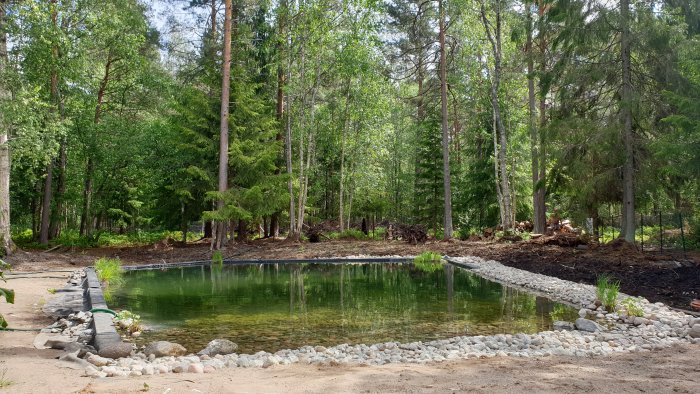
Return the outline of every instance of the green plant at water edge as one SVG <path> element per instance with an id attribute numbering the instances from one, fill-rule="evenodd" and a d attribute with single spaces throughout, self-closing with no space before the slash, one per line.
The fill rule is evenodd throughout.
<path id="1" fill-rule="evenodd" d="M 135 332 L 140 332 L 144 330 L 141 324 L 141 319 L 140 315 L 135 314 L 130 311 L 126 310 L 122 310 L 113 318 L 116 327 L 125 332 L 129 334 L 133 334 Z"/>
<path id="2" fill-rule="evenodd" d="M 641 305 L 641 298 L 637 297 L 630 297 L 621 301 L 621 305 L 626 312 L 628 316 L 640 317 L 644 317 L 644 311 Z"/>
<path id="3" fill-rule="evenodd" d="M 563 305 L 555 305 L 550 315 L 552 321 L 572 321 L 579 316 L 574 310 Z"/>
<path id="4" fill-rule="evenodd" d="M 4 297 L 8 303 L 14 303 L 14 298 L 15 294 L 13 290 L 5 288 L 0 287 L 0 298 Z M 9 270 L 10 266 L 2 260 L 0 260 L 0 280 L 6 283 L 6 279 L 4 277 L 4 271 Z M 8 324 L 2 314 L 0 314 L 0 328 L 6 328 Z"/>
<path id="5" fill-rule="evenodd" d="M 95 269 L 98 279 L 106 284 L 118 286 L 123 284 L 123 270 L 119 259 L 101 258 L 95 262 Z"/>
<path id="6" fill-rule="evenodd" d="M 596 292 L 597 300 L 605 307 L 607 311 L 614 311 L 617 303 L 617 297 L 619 293 L 620 285 L 620 281 L 612 281 L 607 275 L 603 274 L 598 277 L 597 281 L 597 285 Z"/>
<path id="7" fill-rule="evenodd" d="M 223 254 L 219 251 L 217 250 L 216 252 L 215 250 L 212 256 L 212 265 L 217 267 L 219 268 L 223 266 Z"/>
<path id="8" fill-rule="evenodd" d="M 441 255 L 435 252 L 426 251 L 415 257 L 414 262 L 415 267 L 422 271 L 427 272 L 434 272 L 439 270 L 443 268 L 444 262 Z"/>

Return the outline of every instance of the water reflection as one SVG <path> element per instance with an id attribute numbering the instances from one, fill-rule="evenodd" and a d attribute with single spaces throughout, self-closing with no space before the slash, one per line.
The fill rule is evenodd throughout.
<path id="1" fill-rule="evenodd" d="M 176 340 L 195 352 L 214 337 L 228 338 L 238 343 L 243 352 L 299 347 L 307 344 L 372 343 L 386 341 L 408 342 L 464 335 L 523 332 L 534 332 L 551 328 L 551 313 L 558 304 L 481 278 L 453 265 L 431 272 L 420 271 L 411 264 L 263 264 L 178 268 L 165 271 L 137 271 L 126 274 L 126 284 L 115 292 L 113 306 L 129 309 L 142 316 L 146 323 L 158 327 L 157 331 L 144 335 L 143 341 L 157 339 Z M 576 312 L 560 305 L 558 311 Z"/>

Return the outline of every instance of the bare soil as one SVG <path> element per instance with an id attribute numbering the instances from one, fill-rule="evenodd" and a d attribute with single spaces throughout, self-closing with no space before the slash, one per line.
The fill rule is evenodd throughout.
<path id="1" fill-rule="evenodd" d="M 299 243 L 268 239 L 230 245 L 224 252 L 225 258 L 238 259 L 267 259 L 306 258 L 363 255 L 385 256 L 390 255 L 414 255 L 429 250 L 452 256 L 473 255 L 499 261 L 505 265 L 581 283 L 594 284 L 598 275 L 605 273 L 620 281 L 622 291 L 635 296 L 642 296 L 653 302 L 661 302 L 680 309 L 689 310 L 691 301 L 700 297 L 700 252 L 683 253 L 679 252 L 640 252 L 632 246 L 617 243 L 605 246 L 587 245 L 572 247 L 549 245 L 536 241 L 511 243 L 460 241 L 431 241 L 425 244 L 413 245 L 398 241 L 328 241 L 316 243 Z M 141 264 L 203 260 L 211 260 L 211 252 L 207 243 L 196 243 L 185 246 L 161 242 L 154 245 L 131 248 L 64 249 L 49 252 L 33 251 L 20 251 L 7 260 L 17 269 L 25 271 L 67 267 L 79 267 L 91 265 L 97 257 L 118 257 L 126 264 Z"/>

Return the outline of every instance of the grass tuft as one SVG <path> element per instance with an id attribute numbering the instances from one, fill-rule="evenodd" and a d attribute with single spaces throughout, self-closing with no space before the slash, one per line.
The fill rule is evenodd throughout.
<path id="1" fill-rule="evenodd" d="M 604 306 L 606 310 L 610 312 L 614 311 L 617 304 L 617 298 L 620 288 L 620 282 L 611 280 L 606 274 L 598 276 L 596 291 L 597 300 Z"/>
<path id="2" fill-rule="evenodd" d="M 95 262 L 95 268 L 97 276 L 100 281 L 110 285 L 115 285 L 117 286 L 123 284 L 123 270 L 121 266 L 121 262 L 119 259 L 101 258 Z"/>
<path id="3" fill-rule="evenodd" d="M 439 253 L 428 251 L 426 251 L 415 257 L 414 261 L 414 265 L 420 270 L 426 272 L 434 272 L 442 269 L 444 265 L 444 261 L 442 257 Z"/>

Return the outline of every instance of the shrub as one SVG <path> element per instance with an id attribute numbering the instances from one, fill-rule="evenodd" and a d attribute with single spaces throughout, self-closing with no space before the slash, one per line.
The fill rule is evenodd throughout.
<path id="1" fill-rule="evenodd" d="M 596 292 L 597 300 L 604 306 L 606 310 L 611 312 L 614 311 L 617 303 L 617 297 L 619 293 L 620 285 L 620 281 L 612 281 L 607 275 L 603 274 L 598 277 L 597 281 L 597 285 Z"/>
<path id="2" fill-rule="evenodd" d="M 105 283 L 109 285 L 119 285 L 123 283 L 123 270 L 119 259 L 103 258 L 99 258 L 95 263 L 95 269 L 97 276 L 100 281 Z"/>
<path id="3" fill-rule="evenodd" d="M 645 312 L 641 306 L 641 299 L 637 297 L 630 297 L 625 299 L 620 303 L 626 312 L 628 316 L 643 317 Z"/>
<path id="4" fill-rule="evenodd" d="M 338 236 L 339 239 L 346 239 L 359 240 L 366 239 L 367 237 L 362 231 L 355 229 L 349 229 L 341 232 Z"/>

